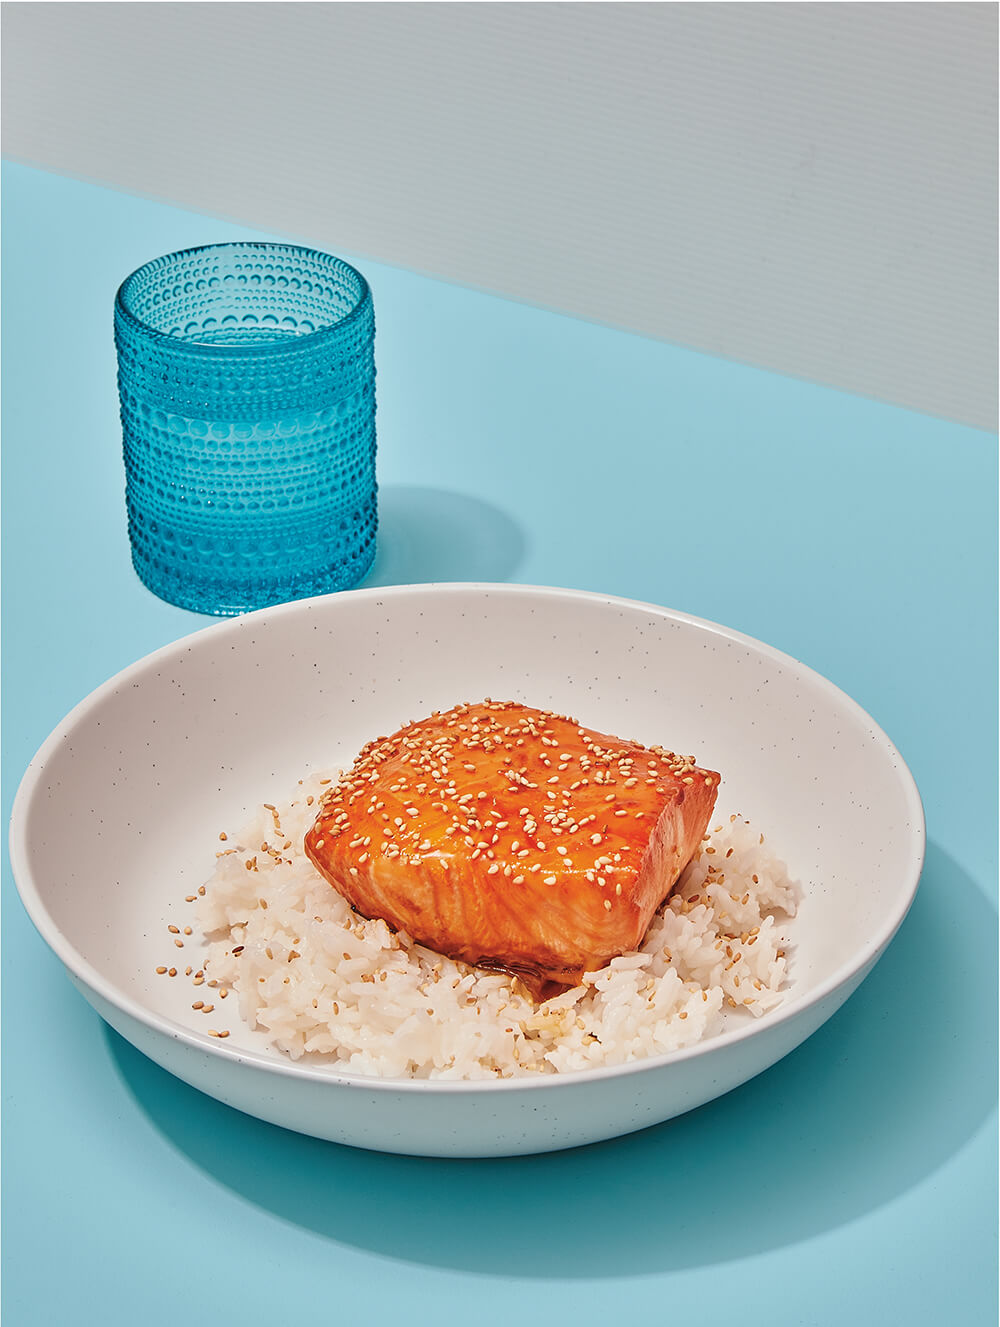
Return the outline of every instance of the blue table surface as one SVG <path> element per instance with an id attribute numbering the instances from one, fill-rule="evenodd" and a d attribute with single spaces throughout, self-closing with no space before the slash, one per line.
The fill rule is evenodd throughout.
<path id="1" fill-rule="evenodd" d="M 996 1041 L 996 439 L 990 434 L 449 285 L 352 255 L 372 283 L 377 317 L 380 549 L 370 583 L 497 579 L 596 590 L 663 604 L 735 627 L 804 660 L 856 698 L 892 736 L 913 771 L 926 806 L 930 853 L 915 905 L 882 962 L 843 1009 L 800 1049 L 745 1087 L 678 1120 L 617 1141 L 542 1157 L 476 1162 L 400 1158 L 320 1143 L 241 1116 L 170 1077 L 109 1030 L 76 992 L 25 916 L 4 863 L 5 1324 L 171 1324 L 183 1321 L 439 1323 L 464 1316 L 483 1325 L 561 1321 L 584 1327 L 616 1319 L 707 1324 L 977 1324 L 995 1321 Z M 190 245 L 234 238 L 281 238 L 12 164 L 4 169 L 4 807 L 34 751 L 67 710 L 116 670 L 210 620 L 157 601 L 132 574 L 126 534 L 110 307 L 120 279 L 147 258 Z M 690 556 L 676 553 L 676 525 L 692 533 Z"/>

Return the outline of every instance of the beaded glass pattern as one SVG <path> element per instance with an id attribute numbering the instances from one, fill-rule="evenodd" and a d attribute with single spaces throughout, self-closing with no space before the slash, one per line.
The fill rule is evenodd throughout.
<path id="1" fill-rule="evenodd" d="M 236 243 L 187 250 L 156 259 L 129 276 L 117 292 L 115 318 L 129 533 L 135 571 L 155 595 L 193 611 L 226 615 L 350 587 L 362 580 L 374 559 L 376 524 L 374 314 L 365 277 L 340 259 L 295 245 Z"/>

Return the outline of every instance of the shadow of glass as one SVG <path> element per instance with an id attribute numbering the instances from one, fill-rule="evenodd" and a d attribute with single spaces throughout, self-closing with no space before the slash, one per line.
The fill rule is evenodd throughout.
<path id="1" fill-rule="evenodd" d="M 725 1262 L 799 1241 L 854 1219 L 921 1182 L 965 1142 L 990 1112 L 994 1097 L 994 1060 L 983 1048 L 995 1046 L 995 913 L 979 889 L 946 854 L 932 847 L 916 902 L 886 955 L 849 1003 L 796 1052 L 744 1087 L 681 1118 L 614 1141 L 543 1156 L 475 1161 L 448 1161 L 370 1153 L 306 1138 L 244 1116 L 175 1080 L 107 1028 L 112 1057 L 130 1091 L 164 1135 L 208 1174 L 272 1214 L 338 1242 L 409 1262 L 473 1272 L 538 1277 L 598 1278 L 659 1272 Z M 930 961 L 940 977 L 927 983 Z"/>
<path id="2" fill-rule="evenodd" d="M 388 485 L 379 489 L 379 528 L 375 564 L 362 585 L 366 587 L 449 581 L 502 581 L 510 579 L 524 557 L 525 539 L 520 527 L 501 510 L 477 498 L 431 487 Z"/>

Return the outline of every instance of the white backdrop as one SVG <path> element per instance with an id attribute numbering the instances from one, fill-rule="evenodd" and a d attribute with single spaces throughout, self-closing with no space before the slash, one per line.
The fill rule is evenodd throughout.
<path id="1" fill-rule="evenodd" d="M 991 3 L 485 3 L 8 3 L 3 6 L 3 149 L 9 157 L 526 301 L 980 426 L 994 427 L 996 411 L 996 6 Z"/>

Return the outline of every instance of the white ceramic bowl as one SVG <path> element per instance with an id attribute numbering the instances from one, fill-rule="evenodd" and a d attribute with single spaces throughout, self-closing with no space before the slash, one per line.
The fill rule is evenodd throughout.
<path id="1" fill-rule="evenodd" d="M 372 1149 L 443 1156 L 486 1156 L 553 1150 L 611 1137 L 667 1119 L 731 1090 L 786 1055 L 831 1016 L 867 974 L 897 929 L 914 897 L 924 855 L 924 825 L 918 790 L 896 749 L 866 713 L 829 682 L 796 661 L 744 635 L 664 608 L 585 593 L 522 586 L 457 584 L 368 589 L 279 606 L 209 627 L 138 662 L 100 687 L 62 722 L 33 759 L 16 797 L 11 828 L 12 861 L 21 896 L 34 923 L 94 1008 L 136 1047 L 183 1080 L 240 1110 L 303 1133 Z M 747 1018 L 697 1047 L 616 1068 L 489 1083 L 377 1080 L 289 1061 L 231 1015 L 227 1042 L 208 1037 L 205 1018 L 191 1010 L 190 985 L 158 976 L 167 922 L 213 868 L 219 825 L 240 823 L 259 802 L 284 800 L 307 770 L 348 764 L 366 740 L 439 708 L 488 695 L 573 714 L 587 726 L 688 752 L 723 774 L 719 810 L 740 812 L 766 829 L 771 844 L 806 890 L 797 920 L 790 988 L 780 1008 L 756 1022 Z"/>

